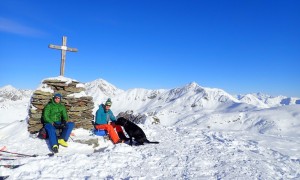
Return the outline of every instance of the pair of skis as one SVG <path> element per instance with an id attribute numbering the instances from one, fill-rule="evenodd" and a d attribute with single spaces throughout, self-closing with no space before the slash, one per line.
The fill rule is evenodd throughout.
<path id="1" fill-rule="evenodd" d="M 16 160 L 18 159 L 13 159 L 14 156 L 15 158 L 20 157 L 36 157 L 41 155 L 32 154 L 34 155 L 19 153 L 8 151 L 6 150 L 6 146 L 5 146 L 0 149 L 0 168 L 1 167 L 2 167 L 10 169 L 14 169 L 19 168 L 19 167 L 25 165 L 23 164 L 3 164 L 1 163 L 2 161 L 11 160 Z M 0 180 L 4 180 L 10 177 L 8 176 L 0 176 Z M 50 153 L 46 155 L 50 156 L 48 157 L 54 156 L 54 153 Z M 11 158 L 1 158 L 1 156 L 6 156 L 13 157 Z M 2 154 L 5 153 L 7 154 Z"/>
<path id="2" fill-rule="evenodd" d="M 1 148 L 0 151 L 1 152 L 7 153 L 15 156 L 9 156 L 12 157 L 24 157 L 23 154 L 15 154 L 14 152 L 10 152 L 6 151 L 5 152 L 6 146 L 5 146 Z M 0 167 L 8 168 L 10 169 L 14 169 L 19 167 L 23 165 L 23 164 L 16 165 L 14 164 L 1 164 Z M 4 160 L 15 160 L 17 159 L 8 158 L 4 158 L 0 157 L 0 162 Z M 3 180 L 8 178 L 10 176 L 0 176 L 0 179 L 4 179 Z M 0 156 L 4 155 L 5 154 L 1 153 Z"/>
<path id="3" fill-rule="evenodd" d="M 32 155 L 26 154 L 13 152 L 5 150 L 6 148 L 5 146 L 0 149 L 0 161 L 13 160 L 18 160 L 14 158 L 23 157 L 37 157 L 41 155 L 32 154 L 34 155 Z M 14 165 L 8 164 L 1 165 L 0 163 L 0 167 L 8 168 L 13 169 L 17 168 L 25 164 Z M 46 155 L 50 157 L 55 155 L 53 154 L 55 153 L 50 153 Z M 1 156 L 8 156 L 11 158 L 4 157 L 6 158 L 1 158 Z M 5 153 L 7 154 L 2 154 Z"/>

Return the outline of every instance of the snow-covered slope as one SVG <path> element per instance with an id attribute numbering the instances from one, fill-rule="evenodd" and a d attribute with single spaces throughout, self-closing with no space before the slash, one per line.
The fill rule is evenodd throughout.
<path id="1" fill-rule="evenodd" d="M 93 97 L 96 106 L 105 101 L 109 96 L 113 102 L 112 109 L 116 115 L 120 112 L 128 110 L 143 114 L 147 117 L 145 123 L 138 125 L 143 129 L 150 140 L 160 141 L 158 145 L 148 144 L 144 146 L 129 146 L 125 143 L 115 145 L 101 137 L 93 136 L 88 130 L 78 129 L 73 131 L 74 136 L 68 142 L 69 148 L 60 147 L 59 152 L 56 156 L 49 158 L 46 154 L 50 152 L 47 142 L 36 138 L 28 133 L 26 118 L 31 92 L 25 95 L 18 95 L 22 98 L 11 98 L 20 92 L 10 86 L 0 89 L 1 98 L 0 107 L 0 118 L 3 125 L 0 129 L 0 149 L 27 154 L 38 154 L 38 157 L 20 157 L 0 151 L 1 158 L 16 159 L 8 161 L 0 160 L 0 176 L 9 175 L 9 179 L 300 179 L 300 132 L 300 111 L 299 98 L 274 97 L 275 99 L 266 95 L 247 95 L 236 98 L 220 89 L 202 87 L 193 82 L 181 87 L 168 90 L 164 89 L 156 90 L 139 89 L 121 90 L 102 79 L 85 84 L 87 93 Z M 97 147 L 80 143 L 76 140 L 87 140 L 95 139 L 100 143 Z M 23 165 L 16 169 L 9 169 L 2 166 L 6 164 Z M 160 124 L 156 125 L 149 123 L 154 116 L 160 119 Z"/>
<path id="2" fill-rule="evenodd" d="M 28 108 L 30 99 L 33 92 L 32 90 L 18 90 L 12 86 L 8 85 L 1 88 L 0 89 L 0 127 L 4 125 L 12 122 L 16 120 L 24 120 L 28 114 Z"/>
<path id="3" fill-rule="evenodd" d="M 0 152 L 2 158 L 16 159 L 8 161 L 0 160 L 0 165 L 14 164 L 23 166 L 16 169 L 10 169 L 0 166 L 0 176 L 8 175 L 10 179 L 209 179 L 300 179 L 300 146 L 299 133 L 293 130 L 299 129 L 299 108 L 295 106 L 285 106 L 271 110 L 269 109 L 246 115 L 240 114 L 241 119 L 234 121 L 223 114 L 212 116 L 208 120 L 205 125 L 200 121 L 188 119 L 184 120 L 171 126 L 138 124 L 145 132 L 149 140 L 160 141 L 158 145 L 149 144 L 142 146 L 130 146 L 126 143 L 114 145 L 110 142 L 100 137 L 91 136 L 87 130 L 78 129 L 73 131 L 74 136 L 70 139 L 68 148 L 60 147 L 58 155 L 48 158 L 49 148 L 46 141 L 38 139 L 28 134 L 26 122 L 17 121 L 5 127 L 0 129 L 0 147 L 8 151 L 26 154 L 38 154 L 38 157 L 20 157 L 4 152 Z M 76 142 L 79 138 L 88 140 L 97 138 L 100 146 L 96 147 Z M 286 133 L 291 126 L 296 127 L 287 134 L 266 133 L 265 129 L 273 130 L 280 129 Z M 280 117 L 273 119 L 277 110 Z M 261 126 L 263 131 L 255 130 Z M 269 122 L 274 125 L 279 125 L 272 128 Z M 244 128 L 238 129 L 239 124 Z"/>
<path id="4" fill-rule="evenodd" d="M 278 135 L 285 136 L 295 136 L 300 137 L 300 105 L 290 105 L 264 109 L 254 109 L 247 111 L 236 111 L 228 110 L 227 112 L 223 111 L 205 111 L 197 113 L 184 116 L 178 116 L 182 117 L 181 120 L 177 120 L 175 125 L 180 126 L 186 126 L 190 124 L 197 124 L 199 128 L 204 129 L 209 128 L 209 129 L 225 131 L 227 130 L 242 131 L 247 131 L 260 134 Z"/>
<path id="5" fill-rule="evenodd" d="M 247 94 L 247 95 L 242 96 L 239 100 L 244 103 L 251 104 L 261 108 L 269 108 L 269 106 L 268 105 L 264 103 L 255 96 L 251 94 Z"/>

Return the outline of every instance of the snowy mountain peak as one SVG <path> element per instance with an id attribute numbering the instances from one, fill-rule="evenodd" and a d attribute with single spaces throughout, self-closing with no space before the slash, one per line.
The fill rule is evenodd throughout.
<path id="1" fill-rule="evenodd" d="M 5 86 L 4 86 L 0 88 L 0 92 L 6 92 L 4 91 L 8 92 L 12 91 L 16 91 L 17 89 L 11 85 L 7 85 Z"/>
<path id="2" fill-rule="evenodd" d="M 8 100 L 16 101 L 19 100 L 26 98 L 29 98 L 31 96 L 32 92 L 31 90 L 19 90 L 14 87 L 10 85 L 7 85 L 1 88 L 0 89 L 0 99 L 1 101 Z"/>
<path id="3" fill-rule="evenodd" d="M 265 94 L 259 92 L 257 93 L 253 93 L 251 94 L 261 100 L 263 100 L 267 98 L 273 98 L 271 95 Z"/>
<path id="4" fill-rule="evenodd" d="M 248 94 L 246 95 L 242 97 L 241 97 L 240 101 L 244 103 L 251 104 L 261 108 L 266 108 L 270 107 L 266 104 L 265 104 L 254 95 L 252 94 Z"/>
<path id="5" fill-rule="evenodd" d="M 95 80 L 91 82 L 85 84 L 86 89 L 88 90 L 92 88 L 95 88 L 99 90 L 104 94 L 107 96 L 112 96 L 121 92 L 123 92 L 123 90 L 119 89 L 113 85 L 102 79 L 99 79 Z"/>
<path id="6" fill-rule="evenodd" d="M 182 94 L 190 92 L 191 93 L 196 93 L 201 92 L 205 89 L 201 87 L 195 82 L 190 82 L 192 83 L 189 83 L 182 87 L 171 89 L 170 92 L 172 94 Z"/>
<path id="7" fill-rule="evenodd" d="M 190 88 L 196 88 L 201 87 L 195 82 L 190 82 L 192 83 L 188 83 L 185 87 Z"/>
<path id="8" fill-rule="evenodd" d="M 85 86 L 87 94 L 92 96 L 94 99 L 95 104 L 99 104 L 103 102 L 104 100 L 105 99 L 109 97 L 114 97 L 114 96 L 123 92 L 124 92 L 123 90 L 119 89 L 113 85 L 102 79 L 98 79 L 91 82 L 85 83 Z"/>

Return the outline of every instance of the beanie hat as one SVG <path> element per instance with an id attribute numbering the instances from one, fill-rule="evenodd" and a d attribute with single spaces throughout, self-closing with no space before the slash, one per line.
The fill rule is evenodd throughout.
<path id="1" fill-rule="evenodd" d="M 61 99 L 62 97 L 62 95 L 58 93 L 56 93 L 53 97 L 53 98 L 58 97 Z"/>
<path id="2" fill-rule="evenodd" d="M 111 99 L 109 97 L 105 103 L 106 106 L 111 106 L 112 104 Z"/>

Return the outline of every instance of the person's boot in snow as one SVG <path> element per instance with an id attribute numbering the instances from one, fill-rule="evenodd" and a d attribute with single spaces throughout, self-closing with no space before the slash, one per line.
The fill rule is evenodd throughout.
<path id="1" fill-rule="evenodd" d="M 67 141 L 66 143 L 64 139 L 58 139 L 58 143 L 63 146 L 66 147 L 68 147 Z"/>
<path id="2" fill-rule="evenodd" d="M 58 153 L 58 145 L 54 145 L 52 148 L 52 150 L 54 153 Z"/>

